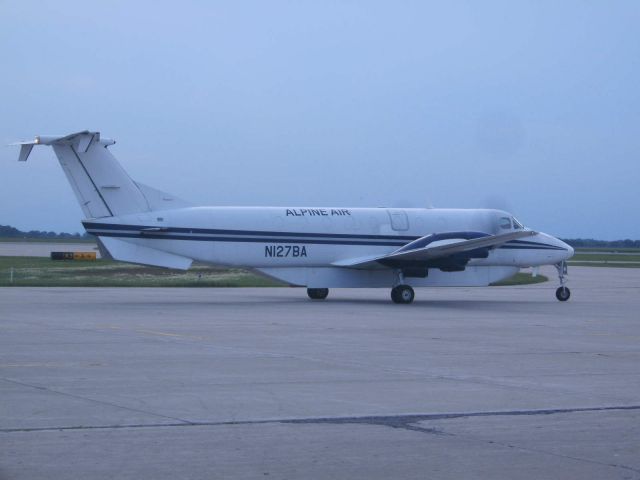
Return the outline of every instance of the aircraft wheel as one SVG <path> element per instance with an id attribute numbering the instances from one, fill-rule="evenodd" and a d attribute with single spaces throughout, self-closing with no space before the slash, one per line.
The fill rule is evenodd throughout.
<path id="1" fill-rule="evenodd" d="M 399 288 L 395 287 L 391 289 L 391 298 L 394 303 L 401 303 L 401 301 L 398 295 L 398 289 Z"/>
<path id="2" fill-rule="evenodd" d="M 310 299 L 318 300 L 322 300 L 326 298 L 327 298 L 329 292 L 329 288 L 307 288 L 307 293 Z"/>
<path id="3" fill-rule="evenodd" d="M 391 290 L 391 298 L 394 303 L 401 304 L 409 304 L 413 302 L 415 294 L 413 288 L 408 285 L 398 285 Z"/>
<path id="4" fill-rule="evenodd" d="M 556 298 L 560 301 L 567 301 L 570 297 L 570 292 L 569 288 L 562 286 L 563 287 L 559 287 L 556 291 Z"/>

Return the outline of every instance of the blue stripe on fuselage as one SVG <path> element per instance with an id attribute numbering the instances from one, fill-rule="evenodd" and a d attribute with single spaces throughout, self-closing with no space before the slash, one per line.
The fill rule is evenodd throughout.
<path id="1" fill-rule="evenodd" d="M 391 246 L 402 247 L 423 237 L 413 236 L 357 234 L 343 234 L 292 232 L 259 231 L 243 230 L 211 229 L 176 227 L 168 227 L 162 232 L 151 230 L 159 226 L 152 226 L 83 222 L 86 230 L 92 235 L 109 237 L 199 241 L 255 243 L 288 243 L 352 245 Z M 529 250 L 533 249 L 564 250 L 564 248 L 553 245 L 521 240 L 513 240 L 497 248 Z"/>
<path id="2" fill-rule="evenodd" d="M 370 240 L 366 241 L 352 239 L 337 240 L 306 238 L 264 237 L 235 237 L 213 236 L 175 235 L 170 234 L 146 233 L 142 235 L 138 233 L 102 232 L 89 231 L 89 233 L 99 236 L 122 238 L 152 239 L 171 240 L 201 241 L 218 242 L 261 243 L 290 243 L 317 244 L 358 245 L 383 246 L 402 246 L 407 242 L 377 241 Z"/>
<path id="3" fill-rule="evenodd" d="M 293 232 L 262 231 L 240 230 L 214 229 L 191 228 L 177 227 L 167 227 L 166 232 L 171 233 L 225 235 L 260 236 L 267 237 L 303 237 L 326 238 L 365 239 L 380 240 L 411 241 L 420 238 L 416 236 L 386 235 L 344 234 Z M 83 222 L 86 230 L 116 230 L 141 232 L 147 229 L 158 228 L 158 225 L 150 226 L 131 225 L 121 224 L 108 224 L 87 222 Z"/>

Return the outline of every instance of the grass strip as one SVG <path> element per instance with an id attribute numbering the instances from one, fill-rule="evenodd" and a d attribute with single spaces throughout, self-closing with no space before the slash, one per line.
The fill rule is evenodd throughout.
<path id="1" fill-rule="evenodd" d="M 0 286 L 65 287 L 260 287 L 283 286 L 280 282 L 261 276 L 246 269 L 217 267 L 199 264 L 195 264 L 188 271 L 183 271 L 131 264 L 109 260 L 81 261 L 53 261 L 47 258 L 37 257 L 0 257 Z"/>
<path id="2" fill-rule="evenodd" d="M 533 284 L 542 283 L 548 281 L 548 277 L 540 274 L 534 277 L 531 273 L 520 272 L 515 275 L 505 280 L 498 282 L 492 283 L 491 286 L 512 286 Z"/>
<path id="3" fill-rule="evenodd" d="M 618 268 L 640 268 L 640 262 L 634 263 L 627 263 L 595 262 L 568 261 L 569 267 L 595 267 Z"/>

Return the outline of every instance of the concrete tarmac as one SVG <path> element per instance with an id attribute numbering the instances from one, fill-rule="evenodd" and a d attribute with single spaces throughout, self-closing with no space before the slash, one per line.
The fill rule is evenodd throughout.
<path id="1" fill-rule="evenodd" d="M 0 479 L 176 479 L 248 478 L 451 479 L 469 478 L 550 479 L 640 479 L 640 269 L 570 268 L 571 300 L 563 304 L 555 300 L 556 281 L 523 287 L 417 289 L 414 305 L 392 305 L 388 290 L 332 290 L 327 301 L 309 301 L 303 289 L 0 288 Z M 553 269 L 543 272 L 555 280 Z"/>

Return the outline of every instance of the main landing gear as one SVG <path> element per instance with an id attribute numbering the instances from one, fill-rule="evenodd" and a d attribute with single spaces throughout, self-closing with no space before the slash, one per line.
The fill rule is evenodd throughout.
<path id="1" fill-rule="evenodd" d="M 404 284 L 404 277 L 402 271 L 398 271 L 397 275 L 398 275 L 397 285 L 392 288 L 391 293 L 391 298 L 394 303 L 399 304 L 409 304 L 413 302 L 415 296 L 415 292 L 411 286 Z"/>
<path id="2" fill-rule="evenodd" d="M 561 286 L 556 290 L 556 298 L 560 301 L 567 301 L 570 297 L 570 292 L 569 288 L 565 286 L 566 281 L 565 277 L 567 274 L 567 264 L 565 260 L 555 265 L 556 269 L 557 269 L 560 283 Z"/>
<path id="3" fill-rule="evenodd" d="M 329 288 L 307 288 L 307 293 L 310 299 L 317 300 L 323 300 L 327 298 L 329 292 Z"/>
<path id="4" fill-rule="evenodd" d="M 391 298 L 394 303 L 401 304 L 409 304 L 413 302 L 415 295 L 414 291 L 412 287 L 408 285 L 399 285 L 391 289 Z"/>

